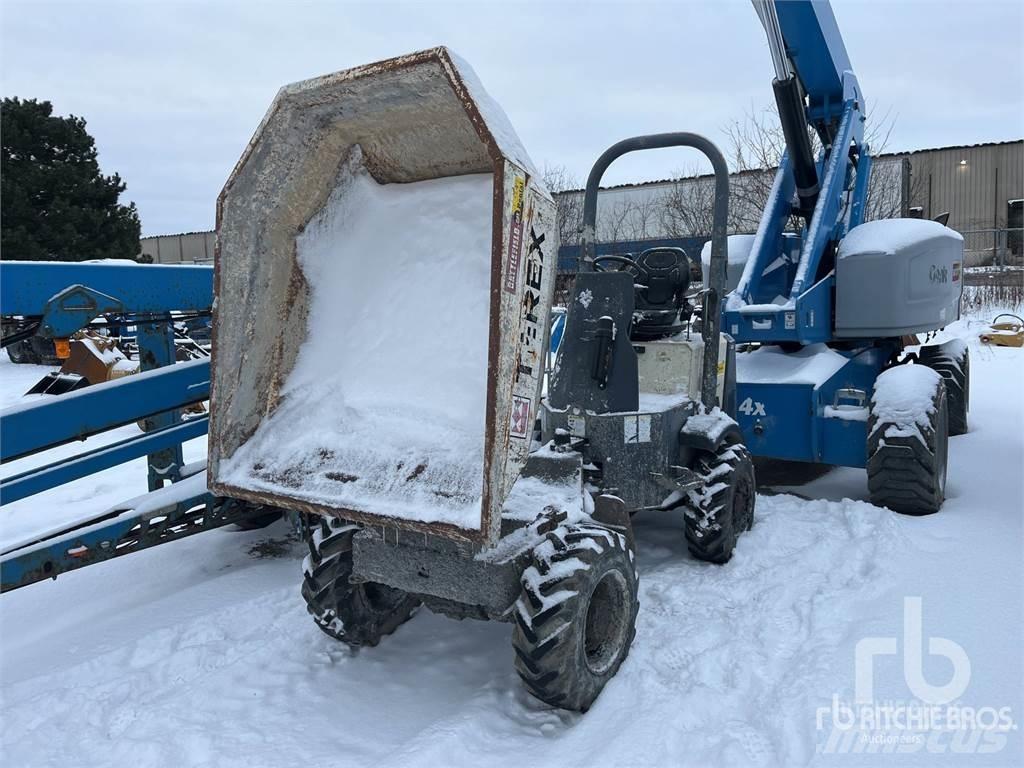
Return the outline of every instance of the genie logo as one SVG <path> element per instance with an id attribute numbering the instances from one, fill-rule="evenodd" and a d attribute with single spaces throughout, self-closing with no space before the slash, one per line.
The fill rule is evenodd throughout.
<path id="1" fill-rule="evenodd" d="M 932 264 L 929 269 L 929 276 L 930 280 L 933 284 L 944 283 L 948 282 L 948 269 L 944 266 L 939 266 Z"/>

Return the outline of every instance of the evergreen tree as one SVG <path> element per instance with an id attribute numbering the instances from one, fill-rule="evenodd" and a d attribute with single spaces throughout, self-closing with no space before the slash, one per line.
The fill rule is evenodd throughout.
<path id="1" fill-rule="evenodd" d="M 134 202 L 123 206 L 117 201 L 126 186 L 118 175 L 105 176 L 100 172 L 94 140 L 87 132 L 85 120 L 79 117 L 55 117 L 51 102 L 4 97 L 0 111 L 0 208 L 0 258 L 11 260 L 51 260 L 74 261 L 105 258 L 135 258 L 139 252 L 140 223 Z"/>

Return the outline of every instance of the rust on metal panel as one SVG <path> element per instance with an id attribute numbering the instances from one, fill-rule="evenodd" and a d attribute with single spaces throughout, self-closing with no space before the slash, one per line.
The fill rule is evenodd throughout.
<path id="1" fill-rule="evenodd" d="M 467 542 L 479 546 L 487 543 L 487 538 L 483 530 L 464 529 L 450 524 L 438 522 L 424 522 L 377 515 L 363 511 L 319 504 L 288 496 L 264 491 L 255 491 L 228 484 L 216 483 L 216 493 L 222 496 L 289 509 L 294 511 L 342 519 L 371 526 L 383 526 Z"/>
<path id="2" fill-rule="evenodd" d="M 492 231 L 492 254 L 490 276 L 490 325 L 488 339 L 487 387 L 484 446 L 493 445 L 497 425 L 496 412 L 498 407 L 497 396 L 499 367 L 497 363 L 500 355 L 501 335 L 500 323 L 495 320 L 500 317 L 502 266 L 501 255 L 504 237 L 503 219 L 504 215 L 504 184 L 505 174 L 504 161 L 495 167 L 493 190 Z M 493 510 L 493 483 L 488 481 L 492 476 L 494 462 L 492 450 L 485 449 L 482 480 L 483 488 L 481 507 L 481 532 L 486 540 L 493 539 L 500 526 L 500 512 L 496 515 Z"/>
<path id="3" fill-rule="evenodd" d="M 510 451 L 510 418 L 531 419 L 536 410 L 543 365 L 535 366 L 535 338 L 525 335 L 524 323 L 546 323 L 551 300 L 546 271 L 541 300 L 523 294 L 530 262 L 530 230 L 534 222 L 553 222 L 552 200 L 522 166 L 508 158 L 488 123 L 497 110 L 480 108 L 458 64 L 445 48 L 434 48 L 281 87 L 218 197 L 214 279 L 215 285 L 213 372 L 209 463 L 211 491 L 241 499 L 484 545 L 498 536 L 503 499 L 525 461 L 529 428 L 518 422 Z M 322 207 L 342 177 L 345 158 L 359 144 L 368 169 L 379 183 L 405 182 L 480 172 L 493 173 L 487 383 L 480 530 L 375 515 L 371 511 L 334 508 L 279 493 L 252 490 L 218 480 L 218 465 L 247 440 L 275 407 L 308 329 L 309 287 L 296 257 L 295 238 Z M 514 219 L 507 201 L 519 190 L 519 232 L 509 231 Z M 503 141 L 508 141 L 508 127 L 501 123 Z M 549 244 L 554 227 L 547 226 Z"/>

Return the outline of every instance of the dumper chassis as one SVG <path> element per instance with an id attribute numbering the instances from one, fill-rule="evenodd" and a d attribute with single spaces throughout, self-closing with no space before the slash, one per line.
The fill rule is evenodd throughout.
<path id="1" fill-rule="evenodd" d="M 643 509 L 683 512 L 688 550 L 699 559 L 722 565 L 730 559 L 738 536 L 753 525 L 755 481 L 752 461 L 727 410 L 735 407 L 732 344 L 719 334 L 717 305 L 725 275 L 724 252 L 715 249 L 711 287 L 702 293 L 704 322 L 698 338 L 687 323 L 693 309 L 685 298 L 691 267 L 683 252 L 654 249 L 637 257 L 589 258 L 590 271 L 578 275 L 563 340 L 538 417 L 531 454 L 505 503 L 499 540 L 488 548 L 385 525 L 361 525 L 338 516 L 305 515 L 304 531 L 309 553 L 304 560 L 302 594 L 319 629 L 350 646 L 374 646 L 422 607 L 453 617 L 512 622 L 515 667 L 527 690 L 546 704 L 586 712 L 626 658 L 636 630 L 640 590 L 631 515 Z M 692 146 L 704 151 L 716 169 L 715 234 L 720 246 L 725 238 L 727 174 L 719 151 L 703 137 L 681 133 L 639 137 L 615 144 L 596 163 L 586 194 L 585 224 L 593 234 L 598 182 L 609 164 L 624 153 L 653 147 Z M 578 498 L 578 510 L 564 501 Z"/>
<path id="2" fill-rule="evenodd" d="M 560 346 L 548 376 L 550 319 L 555 288 L 556 206 L 510 124 L 466 63 L 441 47 L 283 87 L 219 196 L 209 456 L 210 488 L 220 495 L 302 513 L 307 548 L 301 592 L 318 628 L 352 647 L 373 646 L 422 607 L 449 616 L 511 622 L 515 666 L 529 693 L 552 706 L 586 712 L 626 658 L 636 630 L 640 591 L 631 514 L 643 510 L 681 515 L 690 554 L 711 563 L 724 564 L 754 517 L 754 471 L 735 419 L 735 351 L 721 331 L 729 177 L 723 156 L 709 140 L 689 132 L 640 136 L 614 144 L 594 163 L 584 195 L 583 270 L 575 282 Z M 627 152 L 666 147 L 694 147 L 712 162 L 715 180 L 709 286 L 691 292 L 692 263 L 682 250 L 657 248 L 611 259 L 594 254 L 598 187 L 607 166 Z M 424 225 L 415 218 L 424 206 L 410 206 L 401 222 L 372 203 L 421 190 L 448 189 L 471 173 L 476 178 Z M 376 226 L 393 225 L 400 238 L 366 254 L 329 223 L 351 223 L 365 212 Z M 317 351 L 317 380 L 297 380 L 310 341 L 344 333 L 344 354 L 332 359 Z M 426 337 L 384 299 L 400 291 L 414 300 Z M 334 277 L 325 282 L 305 259 L 311 242 Z M 467 336 L 486 321 L 487 340 L 456 359 Z M 450 209 L 479 204 L 487 216 L 470 220 L 448 217 Z M 443 218 L 446 237 L 428 248 L 420 238 Z M 406 362 L 398 371 L 378 357 L 383 351 Z M 415 282 L 409 269 L 442 264 Z M 367 317 L 377 318 L 372 339 L 362 342 Z M 326 306 L 352 312 L 327 319 L 318 313 Z M 424 423 L 442 426 L 427 435 L 408 432 Z M 404 420 L 401 434 L 387 425 L 396 411 Z M 698 330 L 690 321 L 698 304 L 703 320 Z M 406 271 L 391 266 L 402 253 Z"/>

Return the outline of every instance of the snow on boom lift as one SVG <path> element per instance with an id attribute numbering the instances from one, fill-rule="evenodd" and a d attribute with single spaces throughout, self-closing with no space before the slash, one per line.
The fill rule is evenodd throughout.
<path id="1" fill-rule="evenodd" d="M 730 262 L 746 259 L 744 270 L 724 304 L 723 328 L 744 350 L 737 355 L 738 420 L 746 443 L 756 456 L 867 468 L 871 501 L 909 515 L 936 512 L 944 500 L 948 437 L 967 430 L 969 379 L 968 349 L 960 340 L 922 348 L 915 354 L 905 352 L 904 338 L 940 328 L 959 318 L 963 238 L 935 220 L 895 219 L 864 222 L 872 160 L 864 135 L 865 102 L 829 3 L 818 0 L 754 0 L 767 36 L 775 73 L 773 86 L 786 145 L 756 236 L 729 237 Z M 809 127 L 823 148 L 814 158 Z"/>
<path id="2" fill-rule="evenodd" d="M 736 423 L 717 406 L 732 400 L 729 347 L 712 321 L 692 340 L 686 332 L 688 268 L 681 251 L 646 252 L 635 260 L 599 258 L 577 280 L 546 402 L 540 401 L 558 242 L 554 204 L 506 117 L 463 61 L 441 47 L 286 86 L 280 92 L 219 197 L 209 467 L 213 492 L 304 512 L 308 546 L 301 592 L 319 629 L 348 645 L 374 645 L 422 606 L 453 617 L 509 621 L 517 670 L 531 694 L 563 709 L 587 710 L 623 662 L 635 633 L 638 587 L 630 512 L 656 508 L 685 516 L 687 544 L 697 557 L 723 564 L 753 517 L 755 476 Z M 598 183 L 607 165 L 623 153 L 654 146 L 691 146 L 705 153 L 716 168 L 714 278 L 704 314 L 717 319 L 724 269 L 729 174 L 720 152 L 702 137 L 679 133 L 629 139 L 604 152 L 593 169 L 586 194 L 587 226 L 593 231 Z"/>

